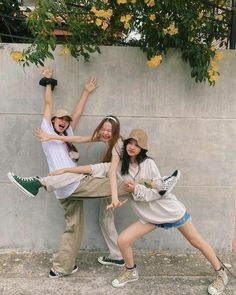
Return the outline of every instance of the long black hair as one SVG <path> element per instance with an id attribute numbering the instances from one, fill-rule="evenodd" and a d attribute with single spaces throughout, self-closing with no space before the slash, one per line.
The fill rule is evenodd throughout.
<path id="1" fill-rule="evenodd" d="M 127 145 L 132 139 L 131 137 L 130 139 L 124 140 L 124 142 L 122 154 L 121 174 L 122 175 L 128 174 L 129 168 L 129 166 L 131 162 L 130 156 L 128 154 L 126 150 Z M 147 154 L 147 150 L 143 149 L 142 148 L 140 152 L 136 157 L 136 161 L 138 165 L 142 162 L 148 158 L 150 158 L 145 154 Z"/>

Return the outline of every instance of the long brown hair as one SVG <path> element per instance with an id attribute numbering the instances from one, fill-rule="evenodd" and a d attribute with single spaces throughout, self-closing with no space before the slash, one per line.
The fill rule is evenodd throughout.
<path id="1" fill-rule="evenodd" d="M 112 115 L 108 115 L 101 121 L 94 131 L 92 135 L 92 140 L 96 140 L 99 135 L 101 128 L 102 130 L 103 125 L 105 122 L 109 122 L 112 126 L 112 137 L 110 141 L 108 143 L 108 148 L 101 161 L 104 162 L 110 162 L 112 157 L 112 150 L 119 138 L 123 139 L 122 138 L 120 134 L 120 123 L 117 117 L 116 117 Z"/>

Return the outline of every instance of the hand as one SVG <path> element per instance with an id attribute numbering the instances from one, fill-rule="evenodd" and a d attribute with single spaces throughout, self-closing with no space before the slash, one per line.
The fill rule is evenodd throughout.
<path id="1" fill-rule="evenodd" d="M 135 182 L 133 181 L 125 181 L 124 184 L 124 190 L 128 192 L 133 193 L 135 188 Z"/>
<path id="2" fill-rule="evenodd" d="M 42 140 L 42 142 L 51 140 L 51 136 L 45 132 L 40 128 L 34 128 L 33 131 L 33 135 L 39 139 L 41 142 Z"/>
<path id="3" fill-rule="evenodd" d="M 126 199 L 122 201 L 121 201 L 118 199 L 117 199 L 113 201 L 106 207 L 107 210 L 112 209 L 114 209 L 122 206 L 129 200 L 127 199 Z"/>
<path id="4" fill-rule="evenodd" d="M 60 175 L 64 173 L 65 173 L 65 169 L 62 168 L 62 169 L 55 170 L 48 173 L 48 176 L 51 176 Z"/>
<path id="5" fill-rule="evenodd" d="M 53 70 L 49 68 L 47 66 L 43 68 L 41 72 L 44 77 L 48 78 L 52 78 L 53 74 Z"/>
<path id="6" fill-rule="evenodd" d="M 84 86 L 84 90 L 88 91 L 89 93 L 96 89 L 98 87 L 97 84 L 96 78 L 91 78 L 88 82 L 87 80 Z"/>
<path id="7" fill-rule="evenodd" d="M 152 180 L 151 183 L 151 188 L 156 189 L 157 189 L 157 181 L 156 180 Z"/>

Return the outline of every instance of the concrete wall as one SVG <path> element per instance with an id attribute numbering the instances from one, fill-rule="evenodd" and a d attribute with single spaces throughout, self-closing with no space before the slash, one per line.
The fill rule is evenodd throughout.
<path id="1" fill-rule="evenodd" d="M 209 243 L 219 251 L 232 251 L 234 233 L 235 197 L 234 198 L 236 160 L 235 153 L 236 129 L 236 51 L 224 51 L 224 58 L 220 63 L 221 78 L 215 87 L 209 87 L 207 83 L 196 84 L 191 78 L 189 66 L 183 63 L 179 54 L 172 51 L 157 69 L 149 69 L 146 65 L 146 58 L 138 48 L 110 47 L 103 47 L 101 55 L 96 54 L 92 56 L 90 63 L 78 62 L 69 56 L 59 56 L 59 48 L 53 61 L 49 61 L 49 65 L 54 67 L 59 84 L 54 91 L 55 108 L 65 107 L 71 110 L 81 92 L 85 79 L 93 75 L 98 78 L 99 88 L 91 96 L 87 104 L 76 133 L 83 135 L 90 134 L 99 121 L 107 114 L 114 114 L 120 118 L 122 129 L 122 133 L 125 137 L 133 127 L 146 129 L 150 139 L 150 155 L 155 158 L 162 174 L 167 174 L 177 168 L 182 171 L 182 176 L 174 192 L 186 206 L 196 226 Z M 53 194 L 47 195 L 42 191 L 36 199 L 27 198 L 9 182 L 6 175 L 9 170 L 24 176 L 47 174 L 47 165 L 39 143 L 32 135 L 32 128 L 40 125 L 42 114 L 42 101 L 44 89 L 37 84 L 40 78 L 40 71 L 34 65 L 24 70 L 10 59 L 9 53 L 12 47 L 19 50 L 23 45 L 6 44 L 0 50 L 0 70 L 1 74 L 0 85 L 0 122 L 1 140 L 0 149 L 1 159 L 0 182 L 1 234 L 0 249 L 9 249 L 55 250 L 64 225 L 62 209 Z M 136 242 L 137 249 L 173 250 L 183 251 L 192 249 L 176 230 L 165 231 L 159 229 Z M 106 249 L 98 224 L 99 201 L 85 201 L 85 230 L 83 244 L 83 249 Z M 81 163 L 98 162 L 102 144 L 80 145 Z M 130 209 L 126 207 L 116 210 L 119 232 L 135 218 Z"/>

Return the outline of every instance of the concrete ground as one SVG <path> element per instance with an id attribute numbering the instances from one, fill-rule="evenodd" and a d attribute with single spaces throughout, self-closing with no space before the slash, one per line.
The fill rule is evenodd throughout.
<path id="1" fill-rule="evenodd" d="M 121 269 L 114 266 L 106 266 L 100 265 L 97 261 L 97 257 L 104 254 L 99 252 L 80 252 L 78 259 L 78 264 L 80 268 L 78 272 L 70 276 L 58 279 L 52 279 L 48 278 L 48 272 L 51 266 L 52 254 L 48 253 L 16 253 L 14 250 L 0 254 L 0 295 L 64 295 L 115 294 L 124 295 L 132 294 L 181 295 L 202 295 L 207 294 L 207 287 L 214 277 L 214 273 L 209 264 L 200 254 L 181 254 L 173 255 L 168 253 L 148 252 L 139 252 L 135 253 L 135 257 L 138 267 L 140 276 L 140 280 L 136 282 L 128 284 L 123 288 L 116 289 L 111 286 L 111 282 L 117 275 Z M 219 256 L 236 276 L 236 255 L 231 253 L 229 254 L 220 254 Z M 236 295 L 236 279 L 229 275 L 229 283 L 226 288 L 224 294 L 229 295 Z"/>

